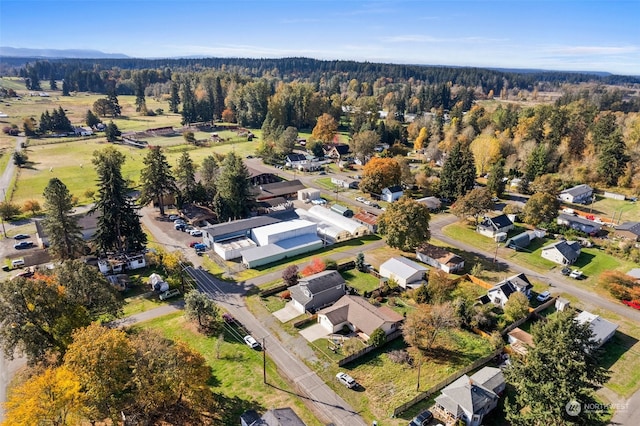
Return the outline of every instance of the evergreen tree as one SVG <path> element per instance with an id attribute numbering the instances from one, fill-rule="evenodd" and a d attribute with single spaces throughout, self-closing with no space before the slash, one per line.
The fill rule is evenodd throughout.
<path id="1" fill-rule="evenodd" d="M 171 167 L 159 146 L 154 146 L 149 151 L 143 161 L 145 167 L 141 171 L 140 181 L 141 183 L 140 204 L 145 205 L 153 201 L 156 203 L 160 211 L 160 215 L 164 216 L 164 196 L 177 192 L 177 187 L 174 178 L 171 173 Z"/>
<path id="2" fill-rule="evenodd" d="M 531 183 L 535 178 L 543 175 L 547 173 L 548 169 L 549 159 L 549 151 L 547 147 L 543 144 L 536 147 L 531 153 L 528 159 L 524 177 Z"/>
<path id="3" fill-rule="evenodd" d="M 85 118 L 86 125 L 93 128 L 95 126 L 100 123 L 101 123 L 101 121 L 91 110 L 87 110 L 87 112 Z"/>
<path id="4" fill-rule="evenodd" d="M 45 189 L 43 195 L 45 199 L 45 208 L 47 211 L 47 215 L 43 222 L 49 241 L 50 246 L 49 248 L 56 258 L 64 260 L 72 259 L 82 254 L 83 242 L 81 229 L 78 223 L 78 218 L 72 215 L 73 209 L 73 204 L 72 197 L 65 184 L 57 178 L 52 178 Z"/>
<path id="5" fill-rule="evenodd" d="M 217 203 L 217 207 L 219 215 L 219 221 L 223 222 L 229 219 L 238 219 L 247 217 L 251 209 L 254 200 L 250 190 L 249 181 L 249 173 L 241 158 L 231 151 L 225 158 L 221 166 L 221 170 L 216 183 L 217 195 L 219 199 Z"/>
<path id="6" fill-rule="evenodd" d="M 224 96 L 220 78 L 216 76 L 213 89 L 214 91 L 213 119 L 221 119 L 225 106 L 224 100 Z"/>
<path id="7" fill-rule="evenodd" d="M 606 185 L 613 186 L 617 185 L 618 178 L 624 174 L 629 157 L 626 153 L 626 146 L 621 134 L 618 129 L 606 139 L 602 141 L 601 148 L 598 157 L 598 166 L 597 168 L 600 178 Z"/>
<path id="8" fill-rule="evenodd" d="M 475 183 L 475 164 L 473 155 L 468 146 L 458 140 L 453 146 L 443 165 L 440 177 L 440 187 L 439 191 L 441 196 L 450 199 L 456 199 L 464 195 L 474 187 Z"/>
<path id="9" fill-rule="evenodd" d="M 518 358 L 512 358 L 512 366 L 504 370 L 505 380 L 515 388 L 515 398 L 506 402 L 506 418 L 513 426 L 536 425 L 568 425 L 573 424 L 598 425 L 600 413 L 590 410 L 580 410 L 576 413 L 568 413 L 567 407 L 569 403 L 585 404 L 596 403 L 595 391 L 607 379 L 607 371 L 598 364 L 599 351 L 588 323 L 581 324 L 576 321 L 572 310 L 564 310 L 545 321 L 538 322 L 531 327 L 534 345 L 529 348 L 525 361 Z"/>
<path id="10" fill-rule="evenodd" d="M 178 113 L 178 107 L 180 103 L 179 91 L 179 87 L 177 82 L 173 81 L 172 80 L 170 92 L 169 107 L 170 112 L 174 113 Z"/>
<path id="11" fill-rule="evenodd" d="M 182 124 L 187 125 L 197 121 L 197 112 L 195 96 L 191 88 L 190 80 L 185 80 L 183 87 L 182 96 L 183 109 L 182 110 Z"/>
<path id="12" fill-rule="evenodd" d="M 125 160 L 125 156 L 113 147 L 108 147 L 103 150 L 94 152 L 92 161 L 96 168 L 98 176 L 98 199 L 91 212 L 99 212 L 98 227 L 95 239 L 98 250 L 103 253 L 110 252 L 129 252 L 142 250 L 146 244 L 147 238 L 140 225 L 140 217 L 137 212 L 138 208 L 128 194 L 130 191 L 120 171 Z"/>
<path id="13" fill-rule="evenodd" d="M 207 193 L 208 203 L 212 203 L 214 199 L 216 192 L 216 180 L 219 174 L 219 165 L 216 159 L 211 155 L 209 155 L 203 159 L 200 176 L 201 176 L 200 182 L 202 186 Z"/>
<path id="14" fill-rule="evenodd" d="M 53 75 L 54 74 L 52 74 L 49 81 L 50 90 L 56 90 L 58 89 L 56 80 L 55 79 Z"/>
<path id="15" fill-rule="evenodd" d="M 115 89 L 110 89 L 107 94 L 107 99 L 109 103 L 110 109 L 110 111 L 113 117 L 119 117 L 121 114 L 121 108 L 119 104 Z"/>
<path id="16" fill-rule="evenodd" d="M 490 171 L 489 176 L 487 180 L 487 189 L 493 194 L 498 197 L 502 196 L 505 190 L 506 183 L 504 181 L 505 174 L 504 169 L 504 159 L 501 159 L 495 163 L 494 163 Z"/>
<path id="17" fill-rule="evenodd" d="M 144 72 L 136 72 L 133 79 L 135 86 L 135 90 L 134 90 L 136 97 L 135 102 L 136 108 L 136 112 L 140 112 L 141 114 L 146 115 L 147 111 L 145 95 L 145 90 L 147 82 L 146 75 L 148 74 Z"/>
<path id="18" fill-rule="evenodd" d="M 62 96 L 70 96 L 70 91 L 69 84 L 66 79 L 64 79 L 62 85 Z"/>
<path id="19" fill-rule="evenodd" d="M 196 167 L 187 151 L 184 151 L 178 161 L 178 164 L 175 170 L 176 181 L 181 192 L 183 200 L 187 202 L 195 202 L 196 182 L 195 175 Z"/>
<path id="20" fill-rule="evenodd" d="M 48 110 L 45 111 L 45 112 L 41 114 L 39 125 L 39 133 L 44 134 L 48 132 L 53 130 L 53 127 L 52 118 Z"/>
<path id="21" fill-rule="evenodd" d="M 111 121 L 110 121 L 105 130 L 105 135 L 108 142 L 114 142 L 118 140 L 118 138 L 121 134 L 116 124 Z"/>

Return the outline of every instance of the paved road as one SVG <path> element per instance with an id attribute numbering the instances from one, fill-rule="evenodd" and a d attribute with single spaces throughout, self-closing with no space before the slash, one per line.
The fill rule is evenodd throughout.
<path id="1" fill-rule="evenodd" d="M 270 357 L 276 364 L 280 373 L 285 375 L 296 387 L 300 397 L 311 403 L 320 417 L 337 425 L 352 426 L 363 426 L 368 425 L 353 408 L 324 383 L 322 379 L 296 357 L 292 356 L 280 341 L 249 312 L 244 303 L 243 295 L 250 286 L 246 284 L 225 282 L 218 280 L 206 271 L 195 268 L 188 268 L 187 272 L 197 281 L 199 289 L 208 295 L 243 324 L 246 329 L 260 342 L 264 342 L 264 347 Z"/>

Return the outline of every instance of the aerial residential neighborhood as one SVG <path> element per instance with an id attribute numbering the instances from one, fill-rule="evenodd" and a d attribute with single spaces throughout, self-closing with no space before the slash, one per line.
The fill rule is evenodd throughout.
<path id="1" fill-rule="evenodd" d="M 35 49 L 46 44 L 17 26 L 17 2 L 10 0 L 0 16 L 2 41 L 24 47 L 0 46 L 0 216 L 2 231 L 0 242 L 0 425 L 116 425 L 377 426 L 531 425 L 636 425 L 640 411 L 640 78 L 618 60 L 569 61 L 572 55 L 613 54 L 585 44 L 561 55 L 548 45 L 542 56 L 566 62 L 506 62 L 484 48 L 490 29 L 480 27 L 455 41 L 423 33 L 425 20 L 440 28 L 442 5 L 375 4 L 371 2 L 326 2 L 345 12 L 332 18 L 314 4 L 252 2 L 253 16 L 240 16 L 226 4 L 199 4 L 201 16 L 217 13 L 221 34 L 202 52 L 198 40 L 156 38 L 166 48 L 182 43 L 184 50 L 168 56 L 158 53 L 143 33 L 114 19 L 114 27 L 132 31 L 127 45 L 110 36 L 115 46 L 131 48 L 131 56 L 97 50 Z M 414 35 L 389 27 L 389 35 L 363 38 L 345 22 L 334 28 L 333 20 L 366 15 L 381 29 L 400 11 Z M 313 60 L 324 51 L 343 51 L 342 41 L 321 47 L 307 38 L 320 21 L 350 40 L 346 55 Z M 470 61 L 451 60 L 452 66 L 421 65 L 441 62 L 404 49 L 412 45 L 465 52 Z M 53 10 L 47 2 L 35 2 L 33 24 L 43 26 Z M 606 9 L 597 1 L 598 22 L 626 17 L 615 4 Z M 167 3 L 159 2 L 144 21 L 165 24 Z M 584 38 L 563 5 L 545 5 Z M 186 30 L 182 7 L 175 5 L 174 28 Z M 243 32 L 232 45 L 227 19 Z M 56 13 L 71 12 L 72 2 L 60 1 Z M 610 46 L 637 43 L 620 35 Z M 299 38 L 317 50 L 295 50 Z M 494 18 L 505 13 L 482 1 Z M 274 34 L 288 35 L 279 50 Z M 86 11 L 106 16 L 91 2 Z M 131 2 L 132 11 L 143 12 L 138 2 Z"/>

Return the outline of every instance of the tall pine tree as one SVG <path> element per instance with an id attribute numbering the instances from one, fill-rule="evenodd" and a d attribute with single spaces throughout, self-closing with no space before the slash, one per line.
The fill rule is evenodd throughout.
<path id="1" fill-rule="evenodd" d="M 193 202 L 196 189 L 196 181 L 195 177 L 196 167 L 193 161 L 186 150 L 184 151 L 178 161 L 178 164 L 175 170 L 176 180 L 181 193 L 182 200 L 186 202 Z"/>
<path id="2" fill-rule="evenodd" d="M 152 201 L 154 201 L 158 207 L 161 215 L 164 215 L 165 196 L 176 193 L 177 189 L 175 179 L 171 173 L 171 168 L 164 154 L 159 146 L 154 146 L 149 151 L 143 161 L 146 167 L 141 170 L 141 183 L 140 204 L 145 205 Z"/>
<path id="3" fill-rule="evenodd" d="M 249 182 L 249 173 L 241 158 L 231 151 L 225 158 L 221 166 L 221 170 L 216 182 L 217 193 L 214 202 L 219 221 L 223 222 L 229 219 L 240 219 L 248 216 L 254 201 L 253 195 L 251 194 Z"/>
<path id="4" fill-rule="evenodd" d="M 467 144 L 457 141 L 452 148 L 443 165 L 440 177 L 440 195 L 445 198 L 456 199 L 464 195 L 474 187 L 475 183 L 475 164 L 473 155 Z"/>
<path id="5" fill-rule="evenodd" d="M 147 242 L 146 234 L 142 230 L 138 213 L 138 208 L 129 195 L 130 190 L 120 171 L 125 160 L 125 156 L 113 147 L 108 147 L 103 150 L 94 152 L 92 161 L 96 168 L 98 176 L 98 200 L 91 212 L 99 212 L 98 228 L 95 238 L 98 251 L 104 254 L 110 252 L 132 252 L 142 250 Z"/>
<path id="6" fill-rule="evenodd" d="M 58 259 L 66 260 L 75 258 L 81 255 L 84 244 L 80 227 L 78 224 L 78 218 L 72 215 L 73 207 L 72 197 L 65 184 L 57 178 L 52 178 L 45 189 L 43 195 L 45 199 L 45 208 L 47 211 L 47 215 L 43 222 L 49 241 L 49 249 L 54 255 Z"/>

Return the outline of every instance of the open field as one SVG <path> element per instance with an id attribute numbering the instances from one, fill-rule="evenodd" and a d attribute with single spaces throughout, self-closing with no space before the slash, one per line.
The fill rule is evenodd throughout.
<path id="1" fill-rule="evenodd" d="M 182 312 L 177 312 L 134 326 L 138 328 L 147 328 L 156 330 L 169 339 L 186 343 L 190 348 L 202 354 L 212 370 L 211 385 L 213 392 L 221 394 L 229 412 L 224 424 L 236 424 L 240 414 L 248 409 L 257 409 L 261 411 L 276 407 L 292 407 L 307 425 L 316 426 L 321 425 L 304 405 L 289 392 L 293 391 L 288 384 L 280 378 L 273 363 L 267 360 L 267 374 L 268 382 L 271 386 L 263 384 L 262 375 L 262 353 L 249 349 L 244 342 L 238 341 L 230 332 L 225 332 L 224 340 L 219 343 L 217 338 L 203 336 L 193 329 L 192 325 L 186 320 Z"/>

